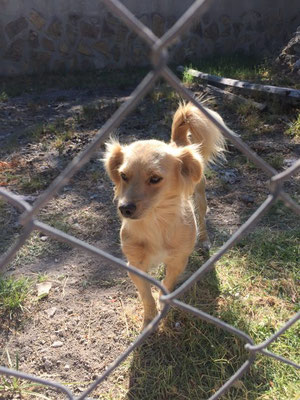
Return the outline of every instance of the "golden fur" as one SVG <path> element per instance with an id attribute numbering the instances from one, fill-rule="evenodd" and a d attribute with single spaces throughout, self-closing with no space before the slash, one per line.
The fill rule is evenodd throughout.
<path id="1" fill-rule="evenodd" d="M 146 272 L 152 267 L 164 263 L 166 267 L 166 276 L 162 283 L 171 292 L 179 275 L 184 271 L 189 256 L 195 247 L 197 232 L 200 240 L 206 247 L 209 243 L 205 223 L 206 206 L 204 170 L 207 163 L 224 151 L 224 138 L 216 127 L 192 103 L 180 105 L 173 118 L 171 140 L 169 144 L 156 140 L 137 141 L 129 145 L 121 146 L 116 140 L 108 143 L 104 160 L 106 169 L 115 186 L 115 194 L 122 223 L 120 234 L 122 250 L 130 264 Z M 144 308 L 144 327 L 158 314 L 149 283 L 133 274 L 130 275 L 140 294 Z M 210 110 L 220 123 L 224 124 L 222 118 L 215 112 Z M 196 207 L 198 218 L 194 217 Z"/>

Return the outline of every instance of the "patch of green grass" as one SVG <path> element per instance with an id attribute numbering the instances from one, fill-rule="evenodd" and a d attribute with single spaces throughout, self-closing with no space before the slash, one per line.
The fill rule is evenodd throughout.
<path id="1" fill-rule="evenodd" d="M 58 132 L 53 142 L 52 143 L 53 147 L 57 149 L 61 155 L 66 146 L 66 143 L 74 137 L 74 132 L 70 130 L 64 130 L 66 131 Z"/>
<path id="2" fill-rule="evenodd" d="M 24 278 L 6 277 L 0 276 L 0 317 L 7 317 L 11 318 L 13 314 L 17 312 L 22 310 L 26 299 L 28 295 L 30 287 L 30 282 L 28 278 Z"/>
<path id="3" fill-rule="evenodd" d="M 35 193 L 40 191 L 48 187 L 48 185 L 52 182 L 53 178 L 52 174 L 29 174 L 29 175 L 21 177 L 20 180 L 20 188 L 26 193 Z"/>
<path id="4" fill-rule="evenodd" d="M 192 84 L 195 80 L 195 77 L 188 72 L 189 69 L 193 67 L 185 67 L 183 74 L 183 75 L 182 79 L 184 84 L 188 85 Z"/>
<path id="5" fill-rule="evenodd" d="M 7 155 L 7 153 L 15 152 L 19 149 L 23 147 L 25 143 L 32 142 L 34 143 L 39 142 L 42 144 L 42 151 L 46 151 L 54 144 L 54 148 L 56 140 L 60 140 L 65 135 L 66 139 L 72 135 L 72 129 L 75 127 L 69 125 L 64 119 L 59 118 L 52 123 L 40 123 L 36 124 L 25 130 L 25 132 L 18 132 L 10 137 L 3 145 L 0 150 L 0 153 Z"/>
<path id="6" fill-rule="evenodd" d="M 0 394 L 1 398 L 6 399 L 6 398 L 13 399 L 29 399 L 36 398 L 48 400 L 49 398 L 43 394 L 39 393 L 39 389 L 43 390 L 44 386 L 43 385 L 28 381 L 25 381 L 15 377 L 9 377 L 1 375 L 0 378 Z M 19 357 L 17 352 L 15 355 L 15 362 L 12 362 L 11 356 L 7 349 L 6 351 L 8 368 L 19 371 Z"/>
<path id="7" fill-rule="evenodd" d="M 82 108 L 81 118 L 89 122 L 94 120 L 98 118 L 99 117 L 100 107 L 99 107 L 100 105 L 96 103 L 93 103 L 85 105 Z"/>
<path id="8" fill-rule="evenodd" d="M 52 257 L 59 254 L 63 250 L 69 250 L 73 247 L 66 243 L 58 241 L 47 236 L 45 241 L 43 239 L 39 232 L 34 231 L 26 242 L 18 252 L 12 263 L 13 266 L 18 266 L 22 264 L 29 264 L 39 259 L 46 257 Z M 73 233 L 71 225 L 66 222 L 64 217 L 60 214 L 52 214 L 45 217 L 40 217 L 41 221 L 47 223 L 55 228 L 71 234 Z"/>
<path id="9" fill-rule="evenodd" d="M 150 92 L 149 96 L 152 102 L 156 103 L 160 101 L 167 101 L 172 103 L 173 105 L 174 101 L 177 105 L 179 97 L 174 89 L 167 84 L 165 83 L 158 83 L 156 87 Z"/>
<path id="10" fill-rule="evenodd" d="M 267 215 L 263 219 L 264 226 L 270 228 L 275 229 L 279 231 L 284 230 L 295 229 L 298 227 L 299 223 L 298 219 L 295 216 L 294 212 L 289 208 L 281 201 L 278 201 L 271 207 Z M 300 191 L 299 194 L 295 193 L 292 197 L 294 201 L 299 202 L 300 196 Z"/>
<path id="11" fill-rule="evenodd" d="M 281 154 L 274 154 L 274 155 L 266 157 L 266 161 L 274 168 L 277 170 L 279 170 L 283 167 L 284 161 L 284 156 Z"/>
<path id="12" fill-rule="evenodd" d="M 8 96 L 6 92 L 4 91 L 3 90 L 0 94 L 0 103 L 3 102 L 9 101 L 8 100 Z"/>
<path id="13" fill-rule="evenodd" d="M 295 87 L 297 86 L 296 81 L 291 77 L 285 76 L 276 69 L 272 60 L 264 59 L 255 56 L 247 55 L 240 53 L 236 53 L 234 54 L 222 55 L 218 54 L 199 60 L 192 60 L 188 68 L 192 68 L 210 74 L 223 77 L 260 83 L 265 84 L 275 84 L 279 86 L 290 86 Z M 193 79 L 184 69 L 184 77 L 185 83 L 192 83 Z"/>
<path id="14" fill-rule="evenodd" d="M 299 113 L 296 119 L 291 123 L 290 124 L 288 129 L 286 129 L 285 133 L 290 136 L 300 138 L 300 113 Z"/>
<path id="15" fill-rule="evenodd" d="M 256 79 L 260 75 L 266 75 L 266 66 L 264 70 L 260 69 L 262 64 L 261 59 L 252 56 L 248 56 L 241 54 L 232 54 L 230 55 L 214 55 L 198 61 L 193 62 L 193 63 L 190 67 L 201 71 L 210 74 L 229 78 L 233 78 L 242 80 L 249 79 Z M 258 73 L 259 70 L 262 73 Z"/>

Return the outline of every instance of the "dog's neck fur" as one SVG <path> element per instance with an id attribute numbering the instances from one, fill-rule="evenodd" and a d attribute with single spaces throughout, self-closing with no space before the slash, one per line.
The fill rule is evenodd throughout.
<path id="1" fill-rule="evenodd" d="M 134 247 L 147 246 L 148 250 L 153 254 L 152 266 L 157 265 L 165 260 L 168 254 L 176 250 L 176 245 L 174 248 L 174 236 L 180 235 L 182 230 L 183 225 L 188 227 L 188 230 L 192 232 L 191 238 L 191 242 L 195 241 L 197 229 L 193 205 L 191 200 L 183 196 L 175 197 L 175 196 L 165 201 L 157 206 L 143 218 L 137 219 L 122 219 L 122 226 L 121 230 L 122 244 L 126 246 Z"/>

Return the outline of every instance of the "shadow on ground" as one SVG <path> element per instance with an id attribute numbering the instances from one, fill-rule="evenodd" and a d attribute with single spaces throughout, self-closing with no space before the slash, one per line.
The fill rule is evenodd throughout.
<path id="1" fill-rule="evenodd" d="M 244 347 L 245 343 L 237 336 L 204 321 L 178 308 L 173 308 L 169 312 L 161 327 L 139 347 L 134 352 L 129 371 L 129 389 L 126 395 L 126 400 L 170 400 L 193 399 L 206 400 L 216 392 L 238 369 L 249 356 Z M 247 333 L 249 323 L 232 307 L 222 308 L 223 300 L 216 271 L 212 269 L 205 276 L 185 293 L 180 300 L 196 308 L 215 316 Z M 250 380 L 238 380 L 224 397 L 229 400 L 238 399 L 257 399 L 257 393 L 263 393 L 266 386 L 266 382 L 259 372 L 259 368 L 252 368 L 250 374 Z M 195 271 L 209 257 L 200 257 L 194 253 L 191 257 L 189 268 Z"/>

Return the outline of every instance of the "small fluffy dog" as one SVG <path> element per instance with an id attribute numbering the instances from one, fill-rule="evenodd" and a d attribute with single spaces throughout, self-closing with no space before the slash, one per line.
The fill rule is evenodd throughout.
<path id="1" fill-rule="evenodd" d="M 152 267 L 164 263 L 166 267 L 166 274 L 163 284 L 168 291 L 172 291 L 180 274 L 184 271 L 189 257 L 195 246 L 197 234 L 201 243 L 207 248 L 209 244 L 205 221 L 205 217 L 207 206 L 205 192 L 205 183 L 204 170 L 207 163 L 224 152 L 224 138 L 218 129 L 192 103 L 180 105 L 173 117 L 171 140 L 169 144 L 156 140 L 143 140 L 122 146 L 116 140 L 108 143 L 104 160 L 106 169 L 115 186 L 115 198 L 118 202 L 118 208 L 122 223 L 120 234 L 122 250 L 130 265 L 146 272 Z M 143 328 L 156 316 L 157 310 L 149 282 L 133 274 L 129 274 L 138 289 L 144 308 Z M 209 110 L 220 123 L 224 124 L 223 120 L 216 112 Z"/>

